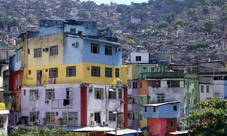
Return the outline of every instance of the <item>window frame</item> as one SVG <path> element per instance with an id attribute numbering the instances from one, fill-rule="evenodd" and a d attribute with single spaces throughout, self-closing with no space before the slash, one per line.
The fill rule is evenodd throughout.
<path id="1" fill-rule="evenodd" d="M 94 88 L 94 98 L 98 100 L 104 99 L 103 98 L 104 93 L 103 95 L 104 92 L 104 89 L 102 88 Z M 100 94 L 96 94 L 99 92 L 100 92 Z"/>
<path id="2" fill-rule="evenodd" d="M 38 114 L 38 112 L 36 111 L 31 111 L 33 112 L 29 112 L 29 118 L 30 122 L 36 122 L 37 119 L 39 119 Z"/>
<path id="3" fill-rule="evenodd" d="M 95 43 L 91 43 L 91 53 L 98 54 L 100 54 L 100 44 Z"/>
<path id="4" fill-rule="evenodd" d="M 135 60 L 137 61 L 141 61 L 141 56 L 135 56 Z"/>
<path id="5" fill-rule="evenodd" d="M 36 48 L 33 50 L 34 54 L 34 58 L 37 58 L 42 57 L 42 48 Z"/>
<path id="6" fill-rule="evenodd" d="M 123 93 L 122 89 L 118 89 L 118 99 L 123 99 L 123 96 L 122 91 Z"/>
<path id="7" fill-rule="evenodd" d="M 108 98 L 111 99 L 116 99 L 116 89 L 109 89 L 108 92 Z"/>
<path id="8" fill-rule="evenodd" d="M 206 93 L 210 93 L 210 89 L 209 88 L 211 87 L 207 86 L 206 87 Z"/>
<path id="9" fill-rule="evenodd" d="M 97 66 L 91 66 L 91 76 L 98 77 L 100 77 L 101 73 L 100 75 L 101 68 Z"/>
<path id="10" fill-rule="evenodd" d="M 56 119 L 55 114 L 55 112 L 45 112 L 45 120 L 47 124 L 50 124 L 55 122 L 55 117 Z M 49 117 L 48 118 L 48 116 L 49 116 Z"/>
<path id="11" fill-rule="evenodd" d="M 58 76 L 58 68 L 49 68 L 49 78 L 57 78 Z"/>
<path id="12" fill-rule="evenodd" d="M 55 56 L 58 55 L 58 46 L 56 45 L 54 46 L 50 46 L 50 51 L 49 55 L 51 56 Z"/>
<path id="13" fill-rule="evenodd" d="M 45 90 L 46 98 L 45 96 L 46 100 L 51 100 L 55 99 L 55 89 L 47 89 Z M 50 94 L 51 96 L 52 97 L 49 96 Z"/>
<path id="14" fill-rule="evenodd" d="M 76 28 L 70 28 L 70 32 L 72 33 L 76 33 Z"/>
<path id="15" fill-rule="evenodd" d="M 29 98 L 30 96 L 30 100 L 38 100 L 38 89 L 32 89 L 29 91 L 30 95 Z M 31 97 L 34 96 L 36 97 Z"/>
<path id="16" fill-rule="evenodd" d="M 76 76 L 76 66 L 67 66 L 66 69 L 66 77 L 69 77 Z"/>
<path id="17" fill-rule="evenodd" d="M 106 45 L 105 46 L 105 55 L 112 56 L 112 46 Z"/>
<path id="18" fill-rule="evenodd" d="M 112 75 L 113 71 L 112 68 L 105 68 L 105 77 L 109 77 L 107 78 L 112 77 L 113 73 Z"/>
<path id="19" fill-rule="evenodd" d="M 119 78 L 120 73 L 119 75 L 120 72 L 120 69 L 119 68 L 115 68 L 115 77 L 118 78 Z"/>
<path id="20" fill-rule="evenodd" d="M 165 101 L 165 94 L 156 94 L 157 99 L 157 103 L 164 103 Z"/>
<path id="21" fill-rule="evenodd" d="M 201 93 L 204 93 L 204 85 L 201 85 Z"/>
<path id="22" fill-rule="evenodd" d="M 101 123 L 101 115 L 100 114 L 102 113 L 98 112 L 94 112 L 94 121 L 96 121 L 96 123 Z M 95 116 L 99 115 L 98 116 L 98 117 Z"/>
<path id="23" fill-rule="evenodd" d="M 138 87 L 138 82 L 133 81 L 132 85 L 132 89 L 137 89 Z"/>
<path id="24" fill-rule="evenodd" d="M 113 111 L 109 111 L 109 121 L 116 121 L 117 120 L 117 116 L 116 113 L 115 115 Z"/>

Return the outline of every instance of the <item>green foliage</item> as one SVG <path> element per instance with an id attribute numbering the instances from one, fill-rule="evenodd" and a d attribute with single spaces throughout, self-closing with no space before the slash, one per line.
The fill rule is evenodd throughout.
<path id="1" fill-rule="evenodd" d="M 203 25 L 201 26 L 195 26 L 194 30 L 200 32 L 205 31 L 205 27 Z"/>
<path id="2" fill-rule="evenodd" d="M 189 24 L 189 21 L 186 19 L 178 19 L 175 21 L 175 25 L 184 26 Z"/>
<path id="3" fill-rule="evenodd" d="M 167 14 L 166 16 L 166 20 L 169 24 L 170 23 L 175 20 L 176 14 L 175 12 L 171 12 Z"/>
<path id="4" fill-rule="evenodd" d="M 191 16 L 192 16 L 197 13 L 197 10 L 194 8 L 191 8 L 187 9 L 186 13 Z"/>
<path id="5" fill-rule="evenodd" d="M 89 13 L 85 11 L 82 11 L 80 10 L 77 15 L 77 16 L 86 18 L 86 20 L 89 16 Z"/>
<path id="6" fill-rule="evenodd" d="M 216 33 L 220 33 L 221 32 L 220 29 L 216 28 L 212 28 L 211 33 L 212 34 Z"/>
<path id="7" fill-rule="evenodd" d="M 174 43 L 174 39 L 170 39 L 169 42 L 169 44 L 173 44 Z"/>
<path id="8" fill-rule="evenodd" d="M 127 38 L 119 38 L 119 42 L 125 44 L 131 45 L 135 45 L 135 41 L 133 39 Z"/>
<path id="9" fill-rule="evenodd" d="M 206 4 L 205 7 L 204 5 L 202 9 L 203 13 L 204 15 L 205 13 L 205 15 L 209 13 L 209 8 Z"/>
<path id="10" fill-rule="evenodd" d="M 189 115 L 184 118 L 183 117 L 182 123 L 183 123 L 187 124 L 185 128 L 186 129 L 190 132 L 188 133 L 198 136 L 226 136 L 227 132 L 227 108 L 227 101 L 221 101 L 219 98 L 215 97 L 216 98 L 212 98 L 209 102 L 202 102 L 198 104 L 198 106 L 205 107 L 205 109 L 200 111 L 196 110 L 197 111 L 191 111 Z"/>
<path id="11" fill-rule="evenodd" d="M 211 29 L 212 30 L 214 26 L 214 22 L 211 20 L 207 20 L 204 24 L 205 30 L 209 33 L 211 33 Z"/>
<path id="12" fill-rule="evenodd" d="M 168 23 L 166 21 L 162 21 L 160 22 L 155 26 L 159 29 L 162 28 L 167 28 L 168 27 Z"/>
<path id="13" fill-rule="evenodd" d="M 188 50 L 192 50 L 201 48 L 205 48 L 209 46 L 210 45 L 206 42 L 202 41 L 203 42 L 198 42 L 190 43 L 187 48 Z"/>
<path id="14" fill-rule="evenodd" d="M 42 130 L 40 131 L 36 128 L 38 127 L 33 126 L 31 127 L 26 131 L 21 129 L 15 129 L 10 132 L 9 136 L 65 136 L 70 132 L 68 132 L 62 128 L 55 127 L 51 126 L 47 126 Z"/>

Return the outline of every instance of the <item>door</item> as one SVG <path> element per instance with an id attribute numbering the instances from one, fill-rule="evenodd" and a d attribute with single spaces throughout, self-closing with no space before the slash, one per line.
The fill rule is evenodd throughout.
<path id="1" fill-rule="evenodd" d="M 42 70 L 37 70 L 37 85 L 41 85 L 42 81 Z"/>

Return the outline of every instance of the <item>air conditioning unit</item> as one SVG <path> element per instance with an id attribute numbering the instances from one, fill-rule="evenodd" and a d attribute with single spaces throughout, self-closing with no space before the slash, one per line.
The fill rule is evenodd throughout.
<path id="1" fill-rule="evenodd" d="M 78 47 L 79 46 L 79 42 L 75 42 L 77 43 L 73 43 L 72 46 L 74 47 Z"/>
<path id="2" fill-rule="evenodd" d="M 91 127 L 97 126 L 96 125 L 96 121 L 92 121 L 91 123 Z"/>
<path id="3" fill-rule="evenodd" d="M 120 52 L 121 50 L 121 48 L 115 48 L 115 52 Z"/>
<path id="4" fill-rule="evenodd" d="M 43 48 L 43 52 L 48 52 L 49 48 Z"/>

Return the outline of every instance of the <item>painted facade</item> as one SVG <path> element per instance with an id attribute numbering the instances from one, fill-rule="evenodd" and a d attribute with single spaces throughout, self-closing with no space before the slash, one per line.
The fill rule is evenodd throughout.
<path id="1" fill-rule="evenodd" d="M 139 127 L 139 103 L 138 99 L 139 93 L 138 88 L 139 90 L 138 73 L 138 68 L 137 64 L 128 64 L 127 74 L 128 80 L 128 95 L 127 93 L 128 101 L 128 124 L 129 128 L 136 129 L 140 128 Z"/>
<path id="2" fill-rule="evenodd" d="M 128 103 L 126 82 L 127 78 L 127 71 L 126 67 L 122 65 L 121 56 L 122 58 L 121 45 L 113 38 L 97 38 L 96 23 L 92 22 L 62 21 L 41 21 L 39 32 L 36 31 L 32 32 L 29 31 L 20 35 L 22 50 L 22 66 L 24 70 L 23 75 L 23 80 L 21 90 L 21 98 L 26 101 L 21 102 L 21 116 L 27 117 L 27 121 L 24 122 L 40 125 L 48 124 L 70 126 L 108 126 L 113 128 L 118 127 L 127 127 L 128 123 L 126 121 L 128 117 Z M 32 35 L 28 39 L 28 35 Z"/>
<path id="3" fill-rule="evenodd" d="M 180 101 L 173 101 L 171 102 L 162 103 L 152 104 L 144 104 L 142 110 L 142 116 L 147 119 L 148 135 L 158 135 L 163 136 L 168 135 L 168 132 L 173 132 L 177 130 L 177 117 L 180 117 Z"/>
<path id="4" fill-rule="evenodd" d="M 185 91 L 184 97 L 185 95 L 185 103 L 184 101 L 185 113 L 186 115 L 189 114 L 190 111 L 194 110 L 198 110 L 199 108 L 197 105 L 197 103 L 201 102 L 200 101 L 199 85 L 198 74 L 192 73 L 185 73 L 185 89 L 184 93 Z"/>

